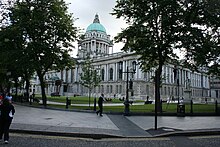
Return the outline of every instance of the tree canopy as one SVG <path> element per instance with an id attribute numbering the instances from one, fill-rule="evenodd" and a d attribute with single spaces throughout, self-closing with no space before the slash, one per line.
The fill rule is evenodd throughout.
<path id="1" fill-rule="evenodd" d="M 48 70 L 60 70 L 66 67 L 73 65 L 72 60 L 69 53 L 74 47 L 71 45 L 76 38 L 77 30 L 74 26 L 74 19 L 72 15 L 67 12 L 68 7 L 66 3 L 62 0 L 16 0 L 14 4 L 11 7 L 7 8 L 8 12 L 8 17 L 9 25 L 5 27 L 6 29 L 10 27 L 14 32 L 14 37 L 21 38 L 17 44 L 16 49 L 16 54 L 19 58 L 18 57 L 19 64 L 23 64 L 23 67 L 30 68 L 37 73 L 41 83 L 41 87 L 43 102 L 46 107 L 45 82 L 43 77 Z"/>
<path id="2" fill-rule="evenodd" d="M 162 69 L 162 66 L 168 62 L 178 59 L 176 50 L 181 51 L 185 58 L 185 61 L 190 65 L 194 67 L 200 66 L 214 67 L 215 71 L 219 71 L 219 34 L 220 30 L 219 26 L 220 22 L 220 1 L 216 0 L 117 0 L 114 8 L 112 14 L 119 18 L 123 17 L 129 26 L 121 31 L 115 38 L 116 42 L 125 41 L 125 44 L 123 48 L 124 51 L 133 51 L 140 56 L 141 68 L 146 71 L 155 67 L 155 99 L 156 101 L 155 110 L 160 109 L 160 85 Z"/>
<path id="3" fill-rule="evenodd" d="M 112 14 L 118 18 L 123 17 L 130 26 L 125 29 L 116 37 L 116 41 L 121 41 L 126 38 L 126 42 L 123 50 L 127 51 L 129 50 L 134 51 L 138 54 L 142 55 L 141 57 L 142 65 L 150 68 L 158 65 L 160 60 L 163 63 L 177 57 L 175 51 L 177 49 L 181 50 L 190 64 L 203 66 L 204 65 L 209 65 L 213 62 L 219 61 L 219 35 L 220 31 L 219 27 L 220 19 L 220 2 L 217 0 L 200 0 L 196 1 L 190 0 L 162 0 L 158 1 L 154 0 L 118 0 Z"/>
<path id="4" fill-rule="evenodd" d="M 88 88 L 89 92 L 89 107 L 90 105 L 90 96 L 91 90 L 99 85 L 101 81 L 101 77 L 98 73 L 97 69 L 94 68 L 94 65 L 92 65 L 92 59 L 88 57 L 82 62 L 81 66 L 82 64 L 82 73 L 80 75 L 80 84 L 87 88 Z"/>

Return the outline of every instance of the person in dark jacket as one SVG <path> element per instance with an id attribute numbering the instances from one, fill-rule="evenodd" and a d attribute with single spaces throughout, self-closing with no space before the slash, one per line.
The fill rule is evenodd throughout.
<path id="1" fill-rule="evenodd" d="M 99 109 L 100 110 L 96 111 L 97 116 L 99 114 L 102 118 L 103 114 L 102 116 L 103 108 L 103 104 L 104 98 L 104 94 L 101 94 L 100 98 L 99 96 L 98 103 Z"/>
<path id="2" fill-rule="evenodd" d="M 12 104 L 12 97 L 9 95 L 8 97 L 7 95 L 3 101 L 3 103 L 4 104 L 0 105 L 0 113 L 1 111 L 0 116 L 0 139 L 1 141 L 4 133 L 4 140 L 5 144 L 8 144 L 9 138 L 9 128 L 11 124 L 13 117 L 13 116 L 15 112 L 14 106 Z"/>

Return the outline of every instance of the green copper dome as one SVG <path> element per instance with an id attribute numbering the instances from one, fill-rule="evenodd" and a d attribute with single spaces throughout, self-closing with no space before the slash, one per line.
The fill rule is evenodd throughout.
<path id="1" fill-rule="evenodd" d="M 92 24 L 91 24 L 87 27 L 86 32 L 93 31 L 98 31 L 106 33 L 106 30 L 102 24 L 100 24 L 100 22 L 97 14 L 96 13 L 95 18 Z"/>

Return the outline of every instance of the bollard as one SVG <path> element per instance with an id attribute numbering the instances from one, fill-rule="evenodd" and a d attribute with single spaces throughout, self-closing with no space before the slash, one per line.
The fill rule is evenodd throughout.
<path id="1" fill-rule="evenodd" d="M 193 114 L 193 101 L 191 99 L 190 103 L 191 107 L 190 113 Z"/>

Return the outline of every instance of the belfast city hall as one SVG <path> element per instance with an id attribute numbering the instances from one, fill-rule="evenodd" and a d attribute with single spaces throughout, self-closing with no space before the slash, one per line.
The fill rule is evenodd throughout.
<path id="1" fill-rule="evenodd" d="M 133 52 L 121 52 L 113 53 L 113 42 L 108 35 L 104 26 L 100 22 L 99 16 L 96 14 L 92 23 L 87 28 L 84 35 L 84 38 L 78 41 L 78 50 L 77 57 L 72 59 L 76 61 L 73 69 L 66 69 L 62 71 L 50 71 L 44 76 L 47 84 L 46 89 L 46 93 L 49 95 L 55 92 L 62 96 L 84 95 L 88 95 L 88 89 L 80 84 L 80 76 L 82 72 L 81 62 L 89 55 L 92 60 L 92 64 L 101 76 L 101 83 L 96 87 L 92 89 L 91 94 L 93 97 L 97 97 L 103 92 L 107 98 L 121 98 L 126 97 L 127 85 L 132 80 L 132 90 L 129 94 L 129 99 L 145 99 L 148 97 L 153 100 L 155 94 L 154 89 L 154 83 L 153 79 L 154 73 L 153 69 L 147 72 L 142 71 L 138 62 L 139 56 L 134 54 Z M 210 88 L 210 76 L 202 72 L 195 72 L 180 65 L 176 66 L 171 63 L 168 63 L 163 66 L 162 77 L 162 83 L 160 89 L 161 99 L 166 100 L 169 98 L 182 98 L 204 101 L 205 98 L 212 98 Z M 35 80 L 32 84 L 32 89 L 37 93 L 41 93 L 38 78 L 35 78 Z M 177 78 L 179 82 L 175 82 Z M 60 85 L 56 84 L 60 81 Z"/>

